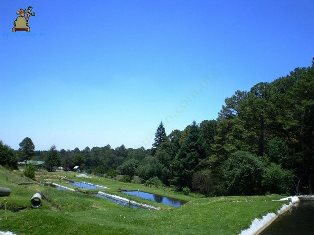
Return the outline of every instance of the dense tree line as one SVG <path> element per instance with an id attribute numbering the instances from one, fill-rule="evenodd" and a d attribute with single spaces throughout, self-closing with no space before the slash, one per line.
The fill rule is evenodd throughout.
<path id="1" fill-rule="evenodd" d="M 17 169 L 17 160 L 16 155 L 13 149 L 6 145 L 1 141 L 0 142 L 0 165 L 4 166 L 8 168 L 15 169 Z"/>
<path id="2" fill-rule="evenodd" d="M 270 83 L 258 83 L 248 91 L 236 91 L 233 96 L 227 98 L 216 120 L 206 120 L 198 124 L 194 122 L 183 130 L 174 130 L 168 136 L 162 122 L 156 132 L 155 141 L 151 149 L 141 148 L 137 149 L 127 148 L 123 145 L 114 149 L 109 146 L 80 149 L 57 151 L 54 146 L 48 151 L 34 151 L 34 146 L 29 139 L 22 141 L 17 157 L 21 160 L 26 160 L 36 155 L 38 159 L 45 159 L 47 170 L 52 171 L 57 166 L 61 166 L 66 170 L 72 170 L 74 166 L 78 166 L 86 172 L 114 177 L 127 181 L 140 180 L 149 184 L 174 186 L 179 190 L 191 190 L 211 196 L 216 195 L 248 195 L 270 193 L 312 193 L 312 187 L 314 163 L 313 143 L 314 125 L 314 63 L 311 67 L 303 68 L 297 68 L 286 77 L 282 77 Z M 15 167 L 13 150 L 0 142 L 0 164 Z"/>

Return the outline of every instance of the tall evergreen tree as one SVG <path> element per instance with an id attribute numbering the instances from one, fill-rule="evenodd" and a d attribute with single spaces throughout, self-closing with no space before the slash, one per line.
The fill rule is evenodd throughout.
<path id="1" fill-rule="evenodd" d="M 50 172 L 54 170 L 54 167 L 58 167 L 60 164 L 61 163 L 58 151 L 57 152 L 56 147 L 54 144 L 50 149 L 48 153 L 47 154 L 47 158 L 45 162 L 46 169 Z"/>
<path id="2" fill-rule="evenodd" d="M 32 141 L 31 138 L 27 137 L 23 139 L 23 141 L 18 145 L 20 146 L 19 151 L 20 151 L 22 156 L 22 160 L 29 160 L 35 155 L 34 148 L 35 150 L 35 146 Z"/>
<path id="3" fill-rule="evenodd" d="M 216 133 L 217 126 L 217 122 L 216 120 L 212 120 L 208 121 L 209 120 L 204 120 L 200 125 L 200 136 L 203 142 L 203 148 L 204 148 L 206 152 L 205 154 L 208 156 L 212 155 L 212 145 L 214 144 L 214 140 Z"/>
<path id="4" fill-rule="evenodd" d="M 165 130 L 165 129 L 162 122 L 161 122 L 157 129 L 157 130 L 155 134 L 155 142 L 153 144 L 153 154 L 155 154 L 157 149 L 161 146 L 162 143 L 166 142 L 168 138 L 167 137 Z"/>
<path id="5" fill-rule="evenodd" d="M 193 125 L 188 126 L 186 131 L 187 135 L 184 140 L 181 147 L 176 156 L 173 163 L 174 169 L 174 182 L 179 189 L 186 187 L 192 188 L 192 177 L 195 172 L 200 169 L 201 165 L 200 164 L 202 159 L 206 157 L 203 150 L 202 145 L 200 141 L 200 132 L 198 127 L 195 121 L 191 124 Z"/>

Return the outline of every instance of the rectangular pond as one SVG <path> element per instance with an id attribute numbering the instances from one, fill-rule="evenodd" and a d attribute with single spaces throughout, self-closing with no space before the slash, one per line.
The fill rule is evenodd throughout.
<path id="1" fill-rule="evenodd" d="M 163 196 L 156 194 L 146 192 L 135 190 L 133 191 L 122 191 L 123 193 L 144 199 L 150 200 L 153 201 L 167 205 L 172 206 L 177 208 L 181 206 L 186 202 L 176 199 Z"/>
<path id="2" fill-rule="evenodd" d="M 89 190 L 93 190 L 98 188 L 100 188 L 95 185 L 84 182 L 69 182 L 71 185 L 77 188 L 79 188 Z"/>
<path id="3" fill-rule="evenodd" d="M 260 235 L 285 235 L 290 234 L 307 235 L 314 234 L 314 201 L 301 201 L 297 207 L 288 212 L 281 216 L 276 220 L 267 228 Z"/>
<path id="4" fill-rule="evenodd" d="M 85 182 L 80 182 L 72 181 L 68 180 L 68 183 L 77 188 L 88 190 L 93 190 L 102 188 L 103 189 L 107 187 L 105 187 L 100 185 L 96 185 L 91 183 Z"/>
<path id="5" fill-rule="evenodd" d="M 149 205 L 138 203 L 134 201 L 128 200 L 130 199 L 120 197 L 115 195 L 113 195 L 99 191 L 97 194 L 92 194 L 98 198 L 102 198 L 109 201 L 119 205 L 125 206 L 138 209 L 141 208 L 152 210 L 156 210 L 160 209 Z M 97 185 L 83 184 L 81 184 L 85 182 L 75 182 L 70 182 L 73 186 L 78 187 L 85 189 L 93 189 L 98 188 Z M 57 190 L 66 191 L 71 191 L 79 193 L 81 193 L 71 188 L 54 183 L 48 183 L 47 185 L 51 186 L 57 189 Z M 105 188 L 102 186 L 98 186 L 103 188 Z"/>

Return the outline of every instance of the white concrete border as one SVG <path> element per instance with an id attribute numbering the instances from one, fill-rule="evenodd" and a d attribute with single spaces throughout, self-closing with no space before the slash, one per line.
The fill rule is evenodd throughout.
<path id="1" fill-rule="evenodd" d="M 160 210 L 160 208 L 159 207 L 155 207 L 150 205 L 139 203 L 119 196 L 106 193 L 99 191 L 98 194 L 105 196 L 109 198 L 129 204 L 137 206 L 151 210 Z"/>
<path id="2" fill-rule="evenodd" d="M 80 181 L 83 183 L 88 185 L 95 186 L 99 188 L 107 189 L 109 187 L 104 186 L 91 183 L 83 181 Z"/>
<path id="3" fill-rule="evenodd" d="M 0 235 L 16 235 L 14 233 L 7 231 L 6 232 L 0 231 Z"/>
<path id="4" fill-rule="evenodd" d="M 287 201 L 291 202 L 288 205 L 286 204 L 281 207 L 276 213 L 269 213 L 260 219 L 257 218 L 253 220 L 249 228 L 241 231 L 240 235 L 255 235 L 259 234 L 265 229 L 281 215 L 283 214 L 298 204 L 300 200 L 297 196 L 292 196 L 294 197 L 289 197 L 278 200 L 279 201 Z"/>
<path id="5" fill-rule="evenodd" d="M 51 183 L 51 185 L 65 189 L 71 191 L 76 191 L 74 189 L 64 186 L 54 183 Z"/>

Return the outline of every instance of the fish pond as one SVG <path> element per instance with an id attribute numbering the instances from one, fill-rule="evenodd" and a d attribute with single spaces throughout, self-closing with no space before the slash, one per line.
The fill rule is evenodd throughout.
<path id="1" fill-rule="evenodd" d="M 136 190 L 132 191 L 121 191 L 124 193 L 128 195 L 134 196 L 140 198 L 149 200 L 153 201 L 167 205 L 178 208 L 178 207 L 182 206 L 186 202 L 176 199 L 159 195 L 157 194 L 150 193 Z"/>
<path id="2" fill-rule="evenodd" d="M 93 184 L 88 183 L 84 182 L 69 182 L 71 185 L 77 188 L 79 188 L 87 190 L 92 190 L 100 188 L 100 187 Z"/>
<path id="3" fill-rule="evenodd" d="M 298 206 L 294 208 L 290 211 L 281 216 L 260 234 L 262 235 L 285 235 L 290 234 L 307 235 L 314 234 L 314 201 L 301 201 Z"/>
<path id="4" fill-rule="evenodd" d="M 140 203 L 133 202 L 127 199 L 123 199 L 116 196 L 100 192 L 96 194 L 92 194 L 95 196 L 109 201 L 116 204 L 129 207 L 132 208 L 138 209 L 141 208 L 145 208 L 145 205 L 144 207 L 139 204 Z M 93 190 L 101 188 L 106 188 L 106 187 L 85 182 L 82 182 L 68 181 L 71 185 L 77 188 L 79 188 L 87 190 Z M 50 186 L 52 186 L 59 190 L 64 191 L 68 190 L 69 191 L 75 191 L 75 190 L 61 185 L 55 184 L 50 184 Z"/>

